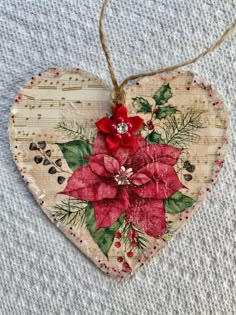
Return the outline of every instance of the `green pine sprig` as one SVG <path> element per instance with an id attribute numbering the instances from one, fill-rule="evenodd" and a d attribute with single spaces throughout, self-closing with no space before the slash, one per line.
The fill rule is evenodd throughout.
<path id="1" fill-rule="evenodd" d="M 87 141 L 91 143 L 95 142 L 94 141 L 94 136 L 91 130 L 87 130 L 84 126 L 81 125 L 77 122 L 73 120 L 71 121 L 65 121 L 59 122 L 56 128 L 57 129 L 64 133 L 66 136 L 71 138 L 74 140 L 80 140 Z"/>
<path id="2" fill-rule="evenodd" d="M 139 253 L 144 251 L 150 244 L 149 239 L 148 241 L 145 237 L 145 233 L 141 230 L 135 225 L 131 223 L 128 223 L 126 222 L 123 227 L 122 230 L 122 235 L 121 240 L 125 246 L 125 251 L 130 250 L 130 249 L 135 250 L 137 249 Z M 131 228 L 137 232 L 138 234 L 138 236 L 133 239 L 133 240 L 137 242 L 137 247 L 132 248 L 130 244 L 131 244 L 131 240 L 128 237 L 129 230 L 131 229 Z"/>
<path id="3" fill-rule="evenodd" d="M 53 214 L 54 218 L 66 225 L 68 225 L 76 227 L 82 226 L 85 222 L 86 217 L 85 212 L 86 209 L 88 205 L 87 202 L 76 199 L 72 199 L 70 197 L 67 201 L 63 201 L 59 204 L 56 205 L 55 208 L 56 209 Z"/>
<path id="4" fill-rule="evenodd" d="M 163 137 L 166 144 L 174 146 L 181 149 L 186 147 L 192 143 L 196 143 L 200 140 L 200 136 L 196 131 L 200 129 L 205 127 L 202 122 L 202 115 L 205 111 L 192 111 L 192 110 L 186 113 L 182 113 L 178 116 L 174 115 L 168 117 L 163 123 L 164 126 L 163 131 Z"/>

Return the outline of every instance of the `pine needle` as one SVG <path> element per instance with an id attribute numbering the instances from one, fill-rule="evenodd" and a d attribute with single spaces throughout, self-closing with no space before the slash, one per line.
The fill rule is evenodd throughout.
<path id="1" fill-rule="evenodd" d="M 88 141 L 91 143 L 95 142 L 94 141 L 94 137 L 93 134 L 91 130 L 86 130 L 84 126 L 80 125 L 78 122 L 74 121 L 61 121 L 63 122 L 59 122 L 56 128 L 62 132 L 68 137 L 72 138 L 74 140 L 81 140 Z"/>
<path id="2" fill-rule="evenodd" d="M 56 211 L 54 213 L 54 217 L 66 225 L 70 225 L 75 227 L 79 226 L 78 227 L 83 225 L 85 221 L 85 212 L 87 205 L 88 204 L 84 201 L 79 200 L 75 199 L 68 199 L 68 201 L 63 201 L 59 204 L 55 206 Z"/>

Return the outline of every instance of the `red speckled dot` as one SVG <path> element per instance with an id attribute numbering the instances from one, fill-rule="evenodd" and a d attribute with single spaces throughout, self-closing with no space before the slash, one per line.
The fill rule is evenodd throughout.
<path id="1" fill-rule="evenodd" d="M 127 255 L 129 258 L 133 257 L 133 251 L 132 253 L 131 251 L 127 253 Z"/>
<path id="2" fill-rule="evenodd" d="M 117 259 L 117 261 L 121 263 L 122 261 L 123 263 L 123 259 L 120 255 Z"/>
<path id="3" fill-rule="evenodd" d="M 132 247 L 136 247 L 137 246 L 137 242 L 136 241 L 132 241 L 131 244 Z"/>
<path id="4" fill-rule="evenodd" d="M 116 232 L 115 234 L 115 238 L 116 238 L 120 239 L 121 237 L 121 233 L 120 232 Z"/>
<path id="5" fill-rule="evenodd" d="M 129 269 L 130 269 L 130 267 L 128 263 L 126 262 L 124 262 L 122 266 L 124 267 L 122 268 Z"/>
<path id="6" fill-rule="evenodd" d="M 121 243 L 119 242 L 115 242 L 115 246 L 116 248 L 120 248 L 121 247 Z"/>

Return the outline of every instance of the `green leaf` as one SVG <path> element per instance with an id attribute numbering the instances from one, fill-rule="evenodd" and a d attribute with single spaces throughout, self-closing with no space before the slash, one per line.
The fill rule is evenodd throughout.
<path id="1" fill-rule="evenodd" d="M 179 213 L 192 206 L 196 201 L 189 197 L 185 195 L 178 191 L 168 198 L 164 200 L 165 208 L 166 213 L 171 213 L 171 214 L 175 213 Z"/>
<path id="2" fill-rule="evenodd" d="M 155 101 L 157 106 L 158 105 L 163 105 L 168 102 L 168 101 L 172 96 L 171 88 L 169 84 L 169 83 L 165 85 L 164 85 L 154 94 L 153 98 Z"/>
<path id="3" fill-rule="evenodd" d="M 89 143 L 85 141 L 79 140 L 74 140 L 76 141 L 72 141 L 65 143 L 57 143 L 62 152 L 64 157 L 68 164 L 71 169 L 74 170 L 79 167 L 81 167 L 88 164 L 88 160 L 86 158 L 87 156 L 91 156 L 92 154 L 92 145 Z"/>
<path id="4" fill-rule="evenodd" d="M 96 224 L 93 207 L 91 203 L 88 203 L 88 207 L 87 205 L 85 212 L 86 220 L 86 226 L 91 236 L 95 242 L 101 250 L 106 257 L 108 257 L 108 253 L 114 239 L 115 233 L 120 227 L 123 224 L 125 215 L 124 212 L 120 217 L 114 224 L 109 227 L 96 230 Z"/>
<path id="5" fill-rule="evenodd" d="M 159 107 L 157 112 L 156 114 L 156 118 L 160 120 L 167 117 L 168 116 L 169 116 L 176 113 L 177 110 L 174 107 L 170 106 L 166 106 L 164 107 Z"/>
<path id="6" fill-rule="evenodd" d="M 163 139 L 162 139 L 160 134 L 155 131 L 152 131 L 146 138 L 147 142 L 150 144 L 160 143 L 164 143 Z"/>
<path id="7" fill-rule="evenodd" d="M 132 105 L 136 108 L 138 114 L 140 112 L 144 113 L 147 113 L 152 112 L 152 107 L 150 103 L 145 99 L 142 97 L 137 97 L 132 99 L 133 101 Z"/>

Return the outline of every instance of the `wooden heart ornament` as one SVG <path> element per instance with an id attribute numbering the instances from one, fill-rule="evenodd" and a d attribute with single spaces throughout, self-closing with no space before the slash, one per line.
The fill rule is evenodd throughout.
<path id="1" fill-rule="evenodd" d="M 111 89 L 99 79 L 81 70 L 51 69 L 34 77 L 25 84 L 17 96 L 11 108 L 9 130 L 11 147 L 16 164 L 27 186 L 45 213 L 69 239 L 101 269 L 115 278 L 124 278 L 131 274 L 160 251 L 180 228 L 188 222 L 215 183 L 224 161 L 227 145 L 227 134 L 228 118 L 219 95 L 210 85 L 206 85 L 198 76 L 188 72 L 175 72 L 145 77 L 133 86 L 126 89 L 126 103 L 111 107 Z"/>

